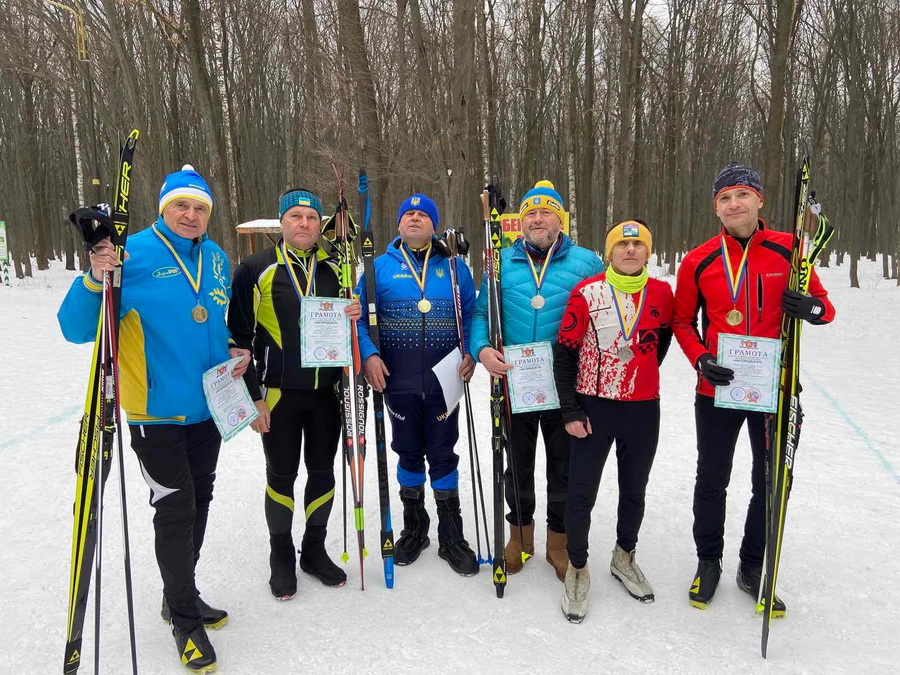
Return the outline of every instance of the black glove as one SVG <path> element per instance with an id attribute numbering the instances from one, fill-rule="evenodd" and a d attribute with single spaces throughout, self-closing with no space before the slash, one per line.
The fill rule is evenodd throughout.
<path id="1" fill-rule="evenodd" d="M 713 356 L 707 353 L 700 356 L 697 362 L 697 368 L 706 381 L 713 386 L 724 386 L 730 384 L 734 377 L 734 371 L 718 364 Z"/>
<path id="2" fill-rule="evenodd" d="M 485 187 L 488 192 L 491 205 L 496 207 L 499 214 L 505 213 L 507 207 L 507 203 L 501 193 L 499 186 L 489 184 Z"/>
<path id="3" fill-rule="evenodd" d="M 84 242 L 86 250 L 90 250 L 103 239 L 110 238 L 114 230 L 113 222 L 106 210 L 109 206 L 101 204 L 96 206 L 82 207 L 75 210 L 69 217 L 70 221 L 79 231 Z"/>
<path id="4" fill-rule="evenodd" d="M 807 321 L 812 323 L 819 321 L 825 312 L 825 307 L 822 301 L 814 296 L 806 295 L 787 289 L 782 296 L 782 311 L 790 317 Z"/>
<path id="5" fill-rule="evenodd" d="M 436 235 L 432 237 L 431 243 L 435 251 L 443 257 L 448 259 L 453 257 L 451 249 L 446 239 L 443 237 Z"/>

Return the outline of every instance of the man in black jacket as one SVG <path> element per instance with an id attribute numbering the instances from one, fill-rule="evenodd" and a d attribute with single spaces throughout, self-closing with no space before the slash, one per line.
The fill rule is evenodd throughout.
<path id="1" fill-rule="evenodd" d="M 304 189 L 292 189 L 280 196 L 279 211 L 282 236 L 274 247 L 244 259 L 235 272 L 228 318 L 230 333 L 240 347 L 252 348 L 255 362 L 244 376 L 260 415 L 250 426 L 261 434 L 266 460 L 265 514 L 270 536 L 270 587 L 274 596 L 285 601 L 296 594 L 296 560 L 292 532 L 294 489 L 303 443 L 303 456 L 307 474 L 304 498 L 306 525 L 300 551 L 300 568 L 330 586 L 342 586 L 347 576 L 328 556 L 325 547 L 327 524 L 334 499 L 334 463 L 341 432 L 340 402 L 335 389 L 341 378 L 341 368 L 310 368 L 301 366 L 300 337 L 303 328 L 299 302 L 302 296 L 333 297 L 340 296 L 339 265 L 318 243 L 322 224 L 322 203 L 316 195 Z M 362 314 L 358 300 L 345 310 L 352 321 Z"/>

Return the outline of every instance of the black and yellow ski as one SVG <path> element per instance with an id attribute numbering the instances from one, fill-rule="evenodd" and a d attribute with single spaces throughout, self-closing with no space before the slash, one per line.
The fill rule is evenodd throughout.
<path id="1" fill-rule="evenodd" d="M 118 373 L 117 369 L 118 325 L 122 272 L 122 266 L 104 275 L 102 297 L 83 417 L 81 423 L 75 461 L 76 479 L 65 654 L 63 673 L 76 673 L 81 663 L 83 630 L 93 566 L 96 571 L 95 604 L 95 673 L 99 664 L 100 575 L 102 519 L 102 491 L 110 470 L 114 439 L 118 437 L 125 560 L 126 585 L 133 671 L 137 673 L 127 522 L 125 506 L 124 471 L 121 460 L 121 437 L 117 430 L 121 425 L 118 404 Z M 123 262 L 129 222 L 129 201 L 133 155 L 139 132 L 133 129 L 122 146 L 112 207 L 108 205 L 76 211 L 71 217 L 89 247 L 108 237 L 116 248 L 119 260 Z"/>
<path id="2" fill-rule="evenodd" d="M 784 315 L 781 330 L 781 375 L 777 411 L 769 422 L 768 453 L 767 459 L 766 546 L 764 573 L 757 610 L 763 612 L 761 647 L 762 656 L 766 658 L 770 621 L 777 615 L 774 602 L 770 601 L 775 595 L 788 501 L 792 484 L 795 453 L 798 445 L 802 416 L 799 400 L 799 379 L 801 320 Z M 803 161 L 797 176 L 795 222 L 789 289 L 807 294 L 813 267 L 833 234 L 834 230 L 810 190 L 810 171 L 808 155 Z M 815 219 L 815 231 L 811 238 L 806 226 L 808 210 Z"/>

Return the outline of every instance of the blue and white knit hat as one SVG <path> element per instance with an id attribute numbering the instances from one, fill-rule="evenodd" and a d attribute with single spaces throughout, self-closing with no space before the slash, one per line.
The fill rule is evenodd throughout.
<path id="1" fill-rule="evenodd" d="M 279 205 L 279 219 L 281 219 L 288 210 L 296 206 L 304 206 L 314 209 L 318 214 L 321 220 L 323 214 L 321 202 L 318 196 L 311 192 L 302 188 L 294 188 L 283 193 L 280 198 Z"/>
<path id="2" fill-rule="evenodd" d="M 750 189 L 757 193 L 762 199 L 763 195 L 763 187 L 759 174 L 754 168 L 732 162 L 723 167 L 719 173 L 715 178 L 712 191 L 714 201 L 722 191 L 740 187 L 745 187 Z"/>
<path id="3" fill-rule="evenodd" d="M 407 198 L 399 207 L 397 217 L 398 223 L 405 213 L 411 210 L 417 210 L 427 213 L 431 220 L 434 228 L 436 231 L 439 223 L 439 215 L 436 203 L 424 194 L 416 193 Z"/>
<path id="4" fill-rule="evenodd" d="M 529 211 L 536 209 L 546 209 L 552 212 L 562 221 L 564 217 L 563 201 L 552 182 L 545 180 L 541 180 L 536 183 L 534 187 L 525 194 L 521 202 L 519 212 L 520 217 L 524 217 Z"/>
<path id="5" fill-rule="evenodd" d="M 207 204 L 211 211 L 213 204 L 213 198 L 212 193 L 207 183 L 201 175 L 195 171 L 191 165 L 185 164 L 181 170 L 167 175 L 160 190 L 159 199 L 159 213 L 161 214 L 167 205 L 178 198 L 190 198 L 199 200 Z"/>

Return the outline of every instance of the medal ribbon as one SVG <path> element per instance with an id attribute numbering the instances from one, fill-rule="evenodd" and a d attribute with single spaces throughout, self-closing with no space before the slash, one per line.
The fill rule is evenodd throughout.
<path id="1" fill-rule="evenodd" d="M 525 248 L 526 255 L 529 265 L 532 274 L 536 285 L 536 290 L 539 295 L 552 256 L 558 247 L 557 245 L 559 240 L 556 241 L 549 249 L 541 267 L 540 273 L 538 273 L 537 269 L 527 248 Z"/>
<path id="2" fill-rule="evenodd" d="M 317 262 L 316 249 L 314 248 L 311 253 L 312 263 L 308 270 L 302 261 L 297 259 L 298 263 L 302 266 L 307 276 L 307 284 L 305 292 L 301 288 L 299 281 L 293 268 L 292 262 L 288 255 L 288 250 L 283 239 L 280 243 L 281 247 L 281 252 L 293 287 L 298 298 L 309 296 L 314 284 L 315 274 L 317 266 Z"/>
<path id="3" fill-rule="evenodd" d="M 644 302 L 646 295 L 646 286 L 641 289 L 636 310 L 631 322 L 627 322 L 621 303 L 623 302 L 625 294 L 623 292 L 623 300 L 619 300 L 619 292 L 613 287 L 613 298 L 615 308 L 621 331 L 626 342 L 630 342 L 633 335 L 640 320 L 644 307 Z"/>
<path id="4" fill-rule="evenodd" d="M 196 279 L 192 276 L 187 267 L 173 246 L 159 230 L 153 224 L 152 230 L 169 251 L 180 268 L 198 299 L 199 304 L 200 285 L 202 277 L 202 271 L 203 261 L 202 250 L 199 251 L 198 257 L 197 274 Z"/>
<path id="5" fill-rule="evenodd" d="M 417 270 L 417 265 L 413 265 L 413 264 L 405 249 L 405 245 L 401 245 L 400 250 L 405 260 L 414 279 L 422 292 L 422 297 L 425 298 L 425 286 L 428 264 L 432 250 L 431 246 L 429 243 L 422 269 L 421 276 L 418 275 Z"/>
<path id="6" fill-rule="evenodd" d="M 728 284 L 732 301 L 736 307 L 741 286 L 746 276 L 746 269 L 747 257 L 749 250 L 749 242 L 744 249 L 742 259 L 736 272 L 732 270 L 730 261 L 724 236 L 720 236 L 720 244 L 723 262 L 726 274 L 726 280 Z"/>

